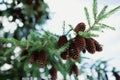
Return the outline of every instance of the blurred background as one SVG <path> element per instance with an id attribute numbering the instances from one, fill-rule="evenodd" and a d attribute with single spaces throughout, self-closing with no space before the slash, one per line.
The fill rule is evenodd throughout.
<path id="1" fill-rule="evenodd" d="M 26 40 L 28 35 L 33 31 L 35 30 L 39 31 L 42 29 L 48 30 L 49 31 L 53 33 L 58 35 L 62 35 L 63 32 L 62 31 L 63 23 L 65 20 L 66 30 L 68 30 L 71 28 L 67 26 L 70 24 L 74 27 L 79 23 L 83 21 L 86 25 L 87 28 L 88 26 L 84 12 L 84 7 L 87 7 L 90 14 L 91 19 L 93 19 L 92 6 L 93 0 L 37 0 L 11 0 L 0 0 L 0 37 L 10 38 L 12 37 L 18 40 Z M 83 56 L 92 59 L 90 60 L 91 61 L 87 60 L 84 62 L 89 61 L 89 64 L 92 64 L 98 60 L 103 60 L 108 61 L 109 67 L 108 69 L 112 70 L 112 67 L 115 67 L 117 71 L 120 71 L 120 64 L 119 60 L 120 55 L 119 51 L 120 45 L 120 24 L 120 10 L 108 18 L 102 21 L 104 23 L 106 23 L 113 27 L 115 27 L 116 31 L 110 30 L 105 29 L 104 33 L 100 32 L 99 33 L 100 37 L 96 37 L 95 39 L 100 42 L 103 46 L 103 51 L 92 55 L 87 53 L 86 54 L 82 54 Z M 6 51 L 6 48 L 1 46 L 3 44 L 0 44 L 0 75 L 1 77 L 2 75 L 3 79 L 0 77 L 1 80 L 6 80 L 6 78 L 3 78 L 7 76 L 11 79 L 17 80 L 16 79 L 18 78 L 14 78 L 15 74 L 16 73 L 20 71 L 21 71 L 21 74 L 25 72 L 24 71 L 21 67 L 23 66 L 15 66 L 18 65 L 22 65 L 17 63 L 17 60 L 13 60 L 16 58 L 12 56 L 7 56 L 7 59 L 3 58 L 3 52 Z M 107 10 L 108 11 L 120 5 L 120 1 L 118 0 L 97 0 L 98 2 L 98 13 L 102 9 L 104 5 L 108 5 L 109 6 Z M 14 70 L 10 69 L 12 68 L 11 64 L 13 65 L 15 69 L 19 69 L 18 70 Z M 18 48 L 13 52 L 15 53 L 19 52 L 19 48 Z M 5 45 L 9 48 L 11 47 L 11 44 L 9 44 Z M 84 80 L 84 78 L 83 76 L 79 76 L 79 79 L 83 79 Z M 113 80 L 116 78 L 112 77 L 108 80 Z M 14 72 L 13 76 L 9 75 L 13 73 L 10 72 L 12 71 Z M 63 80 L 59 78 L 62 76 L 60 76 L 59 75 L 58 80 Z M 16 75 L 18 76 L 22 76 L 26 74 L 26 73 L 22 75 Z M 14 62 L 15 63 L 10 62 L 10 60 Z M 73 78 L 70 80 L 74 80 Z M 86 72 L 87 70 L 89 74 L 89 72 L 87 69 Z M 80 64 L 77 65 L 80 66 Z M 111 74 L 108 75 L 111 76 Z M 19 80 L 21 80 L 20 77 Z M 8 73 L 7 71 L 8 69 Z"/>

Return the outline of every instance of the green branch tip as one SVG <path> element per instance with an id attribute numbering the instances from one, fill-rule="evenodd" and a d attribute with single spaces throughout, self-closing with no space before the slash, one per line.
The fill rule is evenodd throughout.
<path id="1" fill-rule="evenodd" d="M 100 21 L 102 17 L 105 13 L 108 7 L 107 5 L 105 6 L 104 6 L 102 10 L 100 12 L 97 17 L 97 20 L 95 21 L 99 22 Z"/>
<path id="2" fill-rule="evenodd" d="M 91 27 L 91 25 L 89 13 L 87 8 L 85 6 L 84 9 L 86 17 L 89 27 Z"/>
<path id="3" fill-rule="evenodd" d="M 114 8 L 109 11 L 102 16 L 99 20 L 103 20 L 103 19 L 107 18 L 119 10 L 120 10 L 120 6 L 118 6 Z"/>
<path id="4" fill-rule="evenodd" d="M 93 0 L 93 13 L 94 19 L 96 22 L 96 17 L 98 12 L 97 7 L 97 0 Z"/>

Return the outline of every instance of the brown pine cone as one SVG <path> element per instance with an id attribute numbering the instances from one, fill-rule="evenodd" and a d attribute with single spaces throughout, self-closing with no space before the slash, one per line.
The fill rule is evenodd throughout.
<path id="1" fill-rule="evenodd" d="M 51 80 L 56 80 L 57 78 L 57 71 L 55 67 L 52 67 L 50 70 Z"/>
<path id="2" fill-rule="evenodd" d="M 72 65 L 70 72 L 70 76 L 73 72 L 77 78 L 78 74 L 79 76 L 79 70 L 76 64 Z"/>
<path id="3" fill-rule="evenodd" d="M 38 51 L 35 51 L 31 53 L 30 58 L 29 60 L 31 64 L 35 63 L 38 57 Z"/>
<path id="4" fill-rule="evenodd" d="M 94 40 L 96 39 L 90 38 L 93 40 L 96 47 L 96 51 L 100 52 L 101 51 L 103 50 L 101 46 L 98 41 Z"/>
<path id="5" fill-rule="evenodd" d="M 77 25 L 74 30 L 75 32 L 84 31 L 86 27 L 85 28 L 86 25 L 82 22 L 78 24 Z"/>
<path id="6" fill-rule="evenodd" d="M 79 35 L 76 35 L 74 43 L 75 43 L 75 45 L 78 49 L 80 51 L 84 50 L 86 47 L 86 43 L 85 38 Z"/>
<path id="7" fill-rule="evenodd" d="M 74 43 L 71 43 L 69 47 L 69 56 L 74 60 L 78 60 L 80 57 L 80 55 L 77 48 L 76 47 Z"/>
<path id="8" fill-rule="evenodd" d="M 64 35 L 63 35 L 59 37 L 58 44 L 58 48 L 61 48 L 64 44 L 68 42 L 67 37 Z"/>
<path id="9" fill-rule="evenodd" d="M 46 54 L 47 53 L 43 50 L 41 51 L 40 51 L 38 55 L 38 60 L 37 58 L 38 62 L 38 63 L 40 67 L 44 67 L 46 64 L 47 59 Z"/>
<path id="10" fill-rule="evenodd" d="M 62 53 L 61 54 L 62 59 L 67 60 L 65 59 L 69 58 L 69 50 L 68 49 Z"/>
<path id="11" fill-rule="evenodd" d="M 93 40 L 90 38 L 85 38 L 86 42 L 86 49 L 89 53 L 94 54 L 96 50 L 96 47 Z"/>

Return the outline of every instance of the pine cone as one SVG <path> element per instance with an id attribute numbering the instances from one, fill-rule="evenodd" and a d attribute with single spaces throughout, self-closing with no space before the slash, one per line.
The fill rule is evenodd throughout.
<path id="1" fill-rule="evenodd" d="M 57 78 L 57 71 L 55 67 L 52 67 L 50 70 L 51 80 L 56 80 Z"/>
<path id="2" fill-rule="evenodd" d="M 43 50 L 41 51 L 40 51 L 38 55 L 38 60 L 37 58 L 38 62 L 38 63 L 40 67 L 44 67 L 46 64 L 46 60 L 47 60 L 45 51 Z"/>
<path id="3" fill-rule="evenodd" d="M 86 27 L 85 28 L 86 25 L 82 22 L 78 24 L 77 25 L 74 30 L 75 32 L 84 31 Z"/>
<path id="4" fill-rule="evenodd" d="M 35 52 L 32 52 L 30 56 L 30 60 L 29 60 L 31 64 L 35 63 L 38 57 L 38 51 L 33 51 Z"/>
<path id="5" fill-rule="evenodd" d="M 65 59 L 69 58 L 69 50 L 68 49 L 62 53 L 61 54 L 62 59 L 67 60 Z"/>
<path id="6" fill-rule="evenodd" d="M 64 44 L 68 42 L 67 37 L 64 35 L 63 35 L 59 37 L 58 44 L 58 48 L 61 48 Z"/>
<path id="7" fill-rule="evenodd" d="M 90 38 L 93 40 L 96 47 L 96 51 L 100 51 L 99 52 L 103 50 L 101 46 L 98 41 L 94 40 L 96 39 Z"/>
<path id="8" fill-rule="evenodd" d="M 80 55 L 77 48 L 76 47 L 74 43 L 71 43 L 69 47 L 69 55 L 72 59 L 77 60 L 80 58 Z"/>
<path id="9" fill-rule="evenodd" d="M 78 67 L 74 64 L 71 68 L 70 72 L 70 76 L 73 72 L 77 78 L 78 74 L 79 76 L 79 71 Z"/>
<path id="10" fill-rule="evenodd" d="M 75 45 L 78 49 L 80 51 L 84 50 L 86 47 L 86 43 L 85 38 L 79 35 L 76 35 L 74 43 L 75 43 Z"/>
<path id="11" fill-rule="evenodd" d="M 86 42 L 86 48 L 89 53 L 94 54 L 96 50 L 96 47 L 93 40 L 90 38 L 85 38 Z"/>

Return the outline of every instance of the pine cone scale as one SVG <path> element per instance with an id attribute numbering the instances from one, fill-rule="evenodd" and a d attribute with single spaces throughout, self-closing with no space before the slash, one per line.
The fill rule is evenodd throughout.
<path id="1" fill-rule="evenodd" d="M 96 48 L 94 42 L 91 38 L 86 38 L 86 48 L 89 53 L 94 54 L 96 50 Z"/>
<path id="2" fill-rule="evenodd" d="M 46 55 L 45 50 L 44 52 L 43 50 L 39 52 L 38 59 L 38 63 L 40 67 L 44 67 L 46 64 L 46 58 L 47 60 Z"/>

